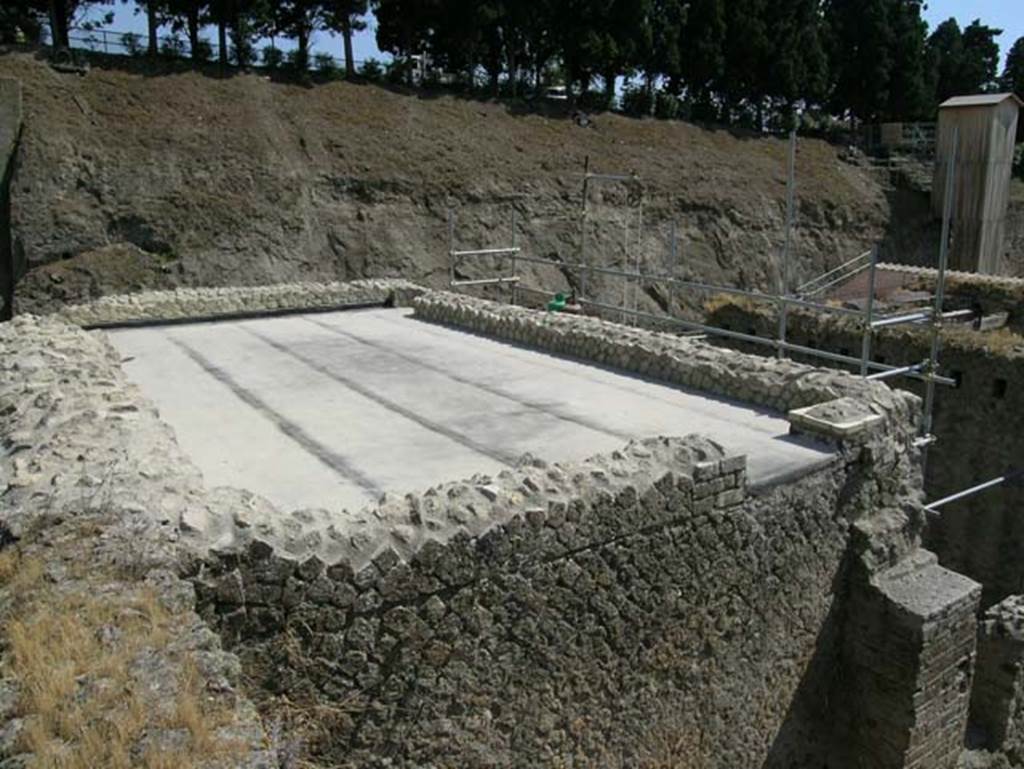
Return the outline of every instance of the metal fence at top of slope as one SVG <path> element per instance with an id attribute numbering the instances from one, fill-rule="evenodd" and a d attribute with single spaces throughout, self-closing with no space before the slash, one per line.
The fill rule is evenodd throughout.
<path id="1" fill-rule="evenodd" d="M 68 35 L 70 47 L 79 50 L 118 56 L 144 56 L 148 53 L 149 40 L 147 35 L 120 31 L 76 27 L 70 29 Z M 217 62 L 220 57 L 219 43 L 201 37 L 195 56 L 188 38 L 177 34 L 157 36 L 159 54 L 167 58 L 196 59 L 205 62 Z M 261 67 L 270 70 L 294 63 L 294 51 L 281 49 L 272 40 L 265 45 L 253 48 L 248 66 Z M 307 68 L 321 71 L 344 72 L 344 60 L 322 52 L 310 51 Z M 354 63 L 357 71 L 364 73 L 369 69 L 379 68 L 376 74 L 383 74 L 386 64 L 372 59 L 367 60 L 357 59 Z M 231 45 L 226 55 L 231 66 L 238 66 L 237 50 Z"/>

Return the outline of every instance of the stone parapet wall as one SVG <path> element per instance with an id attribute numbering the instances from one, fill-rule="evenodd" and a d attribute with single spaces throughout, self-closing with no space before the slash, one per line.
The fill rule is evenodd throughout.
<path id="1" fill-rule="evenodd" d="M 1001 287 L 1010 292 L 1015 292 L 1019 296 L 1024 296 L 1024 278 L 1020 277 L 1002 276 L 952 270 L 947 270 L 947 280 L 954 281 L 958 286 L 974 284 L 981 286 Z M 898 272 L 918 276 L 933 281 L 937 280 L 939 270 L 935 268 L 887 263 L 878 264 L 878 269 L 894 272 Z"/>
<path id="2" fill-rule="evenodd" d="M 1024 331 L 1024 278 L 1000 276 L 958 271 L 947 271 L 946 280 L 947 309 L 978 309 L 984 314 L 1009 313 L 1008 326 L 1018 332 Z M 916 287 L 922 290 L 935 291 L 939 272 L 935 268 L 914 267 L 886 263 L 879 265 L 879 269 L 914 276 Z"/>
<path id="3" fill-rule="evenodd" d="M 406 305 L 423 289 L 408 281 L 397 279 L 369 279 L 349 282 L 284 284 L 250 287 L 214 288 L 187 288 L 103 297 L 88 303 L 64 307 L 57 314 L 61 319 L 74 324 L 89 327 L 147 322 L 161 322 L 236 317 L 254 314 L 342 309 L 349 306 L 390 304 L 396 306 Z"/>
<path id="4" fill-rule="evenodd" d="M 346 717 L 336 722 L 321 755 L 331 765 L 366 766 L 386 754 L 394 766 L 551 766 L 600 765 L 787 766 L 794 757 L 830 751 L 827 697 L 836 670 L 841 601 L 848 567 L 849 522 L 838 513 L 848 468 L 842 463 L 756 497 L 746 495 L 743 459 L 727 457 L 705 438 L 643 440 L 609 456 L 564 466 L 533 463 L 475 488 L 453 483 L 408 500 L 408 530 L 429 517 L 466 520 L 468 526 L 442 544 L 430 538 L 411 553 L 399 539 L 361 568 L 311 557 L 301 561 L 256 541 L 241 552 L 216 554 L 196 577 L 207 619 L 216 623 L 252 673 L 290 698 L 346 703 Z M 475 533 L 474 520 L 500 520 Z"/>
<path id="5" fill-rule="evenodd" d="M 594 318 L 558 313 L 544 313 L 444 292 L 428 292 L 412 301 L 417 318 L 457 326 L 485 335 L 613 367 L 699 391 L 732 398 L 785 413 L 847 396 L 886 416 L 888 428 L 910 434 L 919 421 L 919 399 L 888 388 L 883 384 L 794 362 L 737 353 L 696 340 L 621 325 Z"/>

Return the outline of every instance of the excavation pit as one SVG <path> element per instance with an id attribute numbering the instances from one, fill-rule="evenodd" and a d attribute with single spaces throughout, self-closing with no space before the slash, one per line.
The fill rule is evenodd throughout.
<path id="1" fill-rule="evenodd" d="M 387 493 L 426 488 L 442 480 L 503 470 L 527 452 L 550 461 L 573 461 L 620 448 L 630 439 L 699 433 L 719 442 L 729 455 L 747 454 L 750 485 L 768 484 L 808 472 L 833 459 L 829 446 L 791 437 L 784 415 L 419 320 L 407 309 L 379 309 L 112 330 L 109 338 L 124 357 L 126 374 L 152 399 L 210 485 L 250 488 L 285 510 L 311 507 L 355 510 Z"/>

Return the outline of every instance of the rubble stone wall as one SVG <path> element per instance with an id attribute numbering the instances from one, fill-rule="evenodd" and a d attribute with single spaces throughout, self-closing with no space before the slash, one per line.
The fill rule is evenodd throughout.
<path id="1" fill-rule="evenodd" d="M 347 282 L 282 284 L 251 287 L 207 288 L 187 288 L 103 297 L 87 303 L 63 307 L 56 315 L 67 322 L 88 327 L 97 327 L 144 322 L 158 323 L 213 318 L 227 318 L 264 313 L 333 310 L 362 305 L 382 305 L 405 306 L 423 289 L 407 281 L 395 279 L 369 279 Z"/>
<path id="2" fill-rule="evenodd" d="M 693 438 L 646 441 L 612 455 L 565 467 L 533 464 L 483 486 L 448 485 L 407 500 L 410 520 L 432 506 L 456 517 L 503 520 L 478 537 L 462 532 L 442 544 L 429 540 L 411 554 L 384 547 L 359 571 L 346 562 L 327 564 L 315 556 L 299 562 L 256 540 L 241 554 L 220 554 L 196 579 L 206 615 L 263 684 L 292 698 L 346 704 L 346 717 L 335 725 L 323 757 L 344 766 L 377 766 L 376 757 L 388 756 L 394 766 L 784 766 L 808 754 L 825 755 L 830 751 L 827 698 L 838 663 L 842 600 L 849 566 L 850 521 L 840 512 L 847 471 L 842 462 L 791 485 L 748 498 L 742 458 L 728 458 L 706 440 Z"/>
<path id="3" fill-rule="evenodd" d="M 786 360 L 768 359 L 754 355 L 740 355 L 701 341 L 621 325 L 599 319 L 559 313 L 544 313 L 444 292 L 428 292 L 413 300 L 416 317 L 433 322 L 451 325 L 493 337 L 635 373 L 702 392 L 728 397 L 784 413 L 843 397 L 851 397 L 892 418 L 887 421 L 911 432 L 917 423 L 918 400 L 879 383 Z"/>
<path id="4" fill-rule="evenodd" d="M 548 315 L 440 292 L 414 299 L 416 316 L 781 409 L 849 397 L 880 418 L 872 435 L 838 446 L 835 464 L 780 486 L 745 489 L 745 462 L 700 437 L 658 439 L 630 445 L 621 452 L 562 467 L 529 460 L 515 470 L 386 501 L 363 514 L 365 524 L 333 534 L 320 521 L 296 522 L 286 540 L 254 535 L 245 546 L 215 552 L 195 577 L 205 614 L 263 685 L 294 700 L 347 704 L 322 750 L 327 761 L 346 766 L 374 765 L 375 756 L 387 755 L 391 766 L 793 766 L 858 752 L 837 739 L 834 725 L 851 719 L 834 687 L 844 664 L 842 639 L 851 572 L 885 568 L 916 552 L 919 482 L 911 449 L 916 399 L 846 375 L 723 351 L 701 343 L 572 316 Z"/>
<path id="5" fill-rule="evenodd" d="M 984 749 L 1005 752 L 1013 763 L 1019 763 L 1024 757 L 1024 596 L 1013 595 L 993 606 L 984 614 L 979 629 L 976 678 L 971 701 L 971 720 Z"/>
<path id="6" fill-rule="evenodd" d="M 143 650 L 125 651 L 130 675 L 123 696 L 138 698 L 141 720 L 139 740 L 128 747 L 141 758 L 147 751 L 174 756 L 190 747 L 189 735 L 171 726 L 186 664 L 194 665 L 202 701 L 226 717 L 212 725 L 201 747 L 203 757 L 188 764 L 205 769 L 258 769 L 278 764 L 278 751 L 267 741 L 257 711 L 238 690 L 241 671 L 237 657 L 222 648 L 219 637 L 195 614 L 195 590 L 180 574 L 183 557 L 205 543 L 192 542 L 182 522 L 209 508 L 199 474 L 178 448 L 170 428 L 161 422 L 154 407 L 127 380 L 120 367 L 120 357 L 102 337 L 56 320 L 25 316 L 0 325 L 0 553 L 14 548 L 21 560 L 39 565 L 48 590 L 73 604 L 92 599 L 114 604 L 123 598 L 125 617 L 138 615 L 134 602 L 150 597 L 174 618 L 161 644 Z M 21 702 L 19 668 L 3 656 L 11 653 L 6 643 L 0 655 L 0 766 L 34 766 L 25 737 L 36 714 Z M 107 696 L 109 672 L 75 668 L 78 705 Z M 5 577 L 0 583 L 0 604 L 6 618 L 24 595 Z M 112 732 L 133 733 L 114 708 Z M 115 648 L 122 629 L 107 627 L 108 642 Z M 65 746 L 68 756 L 86 748 L 71 740 Z M 218 508 L 231 517 L 229 503 Z"/>

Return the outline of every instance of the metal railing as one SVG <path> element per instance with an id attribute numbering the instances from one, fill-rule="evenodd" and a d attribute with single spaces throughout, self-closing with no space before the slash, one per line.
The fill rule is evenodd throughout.
<path id="1" fill-rule="evenodd" d="M 852 278 L 870 268 L 873 251 L 869 250 L 860 255 L 817 277 L 797 287 L 796 295 L 807 298 L 819 295 L 836 286 Z"/>

